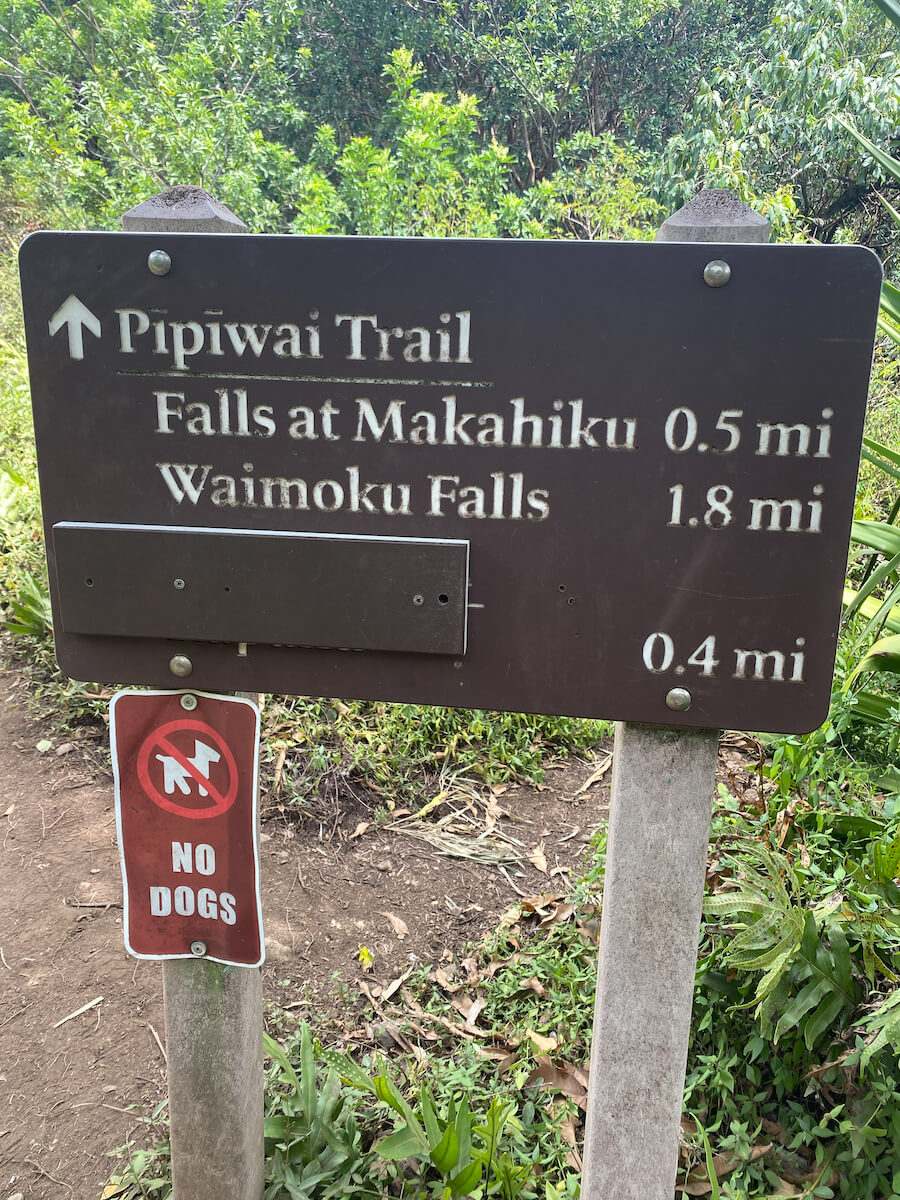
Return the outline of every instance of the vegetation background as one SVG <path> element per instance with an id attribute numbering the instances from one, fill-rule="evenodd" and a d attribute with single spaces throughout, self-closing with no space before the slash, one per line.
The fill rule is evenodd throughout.
<path id="1" fill-rule="evenodd" d="M 125 210 L 166 186 L 204 186 L 258 232 L 633 239 L 651 237 L 662 219 L 703 187 L 728 187 L 770 219 L 777 239 L 867 243 L 892 271 L 899 233 L 897 6 L 886 0 L 712 0 L 265 0 L 0 0 L 0 598 L 9 631 L 1 650 L 31 672 L 36 698 L 66 723 L 98 721 L 97 689 L 60 680 L 54 669 L 13 251 L 33 228 L 117 228 Z M 680 1194 L 730 1197 L 900 1198 L 900 807 L 898 789 L 900 630 L 900 452 L 896 354 L 900 291 L 886 284 L 832 713 L 816 733 L 759 741 L 757 787 L 719 786 L 687 1086 Z M 427 1085 L 418 1060 L 352 1062 L 277 1015 L 267 1093 L 268 1196 L 576 1196 L 579 1184 L 573 1148 L 580 1112 L 569 1099 L 546 1105 L 530 1087 L 554 1028 L 552 1069 L 573 1073 L 587 1066 L 593 973 L 588 920 L 602 892 L 604 836 L 601 830 L 561 921 L 528 925 L 523 911 L 473 951 L 485 1003 L 481 1022 L 532 1032 L 506 1076 L 455 1043 L 429 1049 Z M 386 800 L 539 775 L 547 756 L 589 748 L 604 730 L 600 723 L 273 698 L 278 755 L 297 810 L 337 765 L 370 784 Z M 164 1141 L 152 1151 L 125 1149 L 108 1196 L 167 1196 Z M 447 997 L 423 975 L 415 985 L 418 1005 L 446 1016 Z M 514 964 L 524 945 L 544 991 L 524 986 Z"/>

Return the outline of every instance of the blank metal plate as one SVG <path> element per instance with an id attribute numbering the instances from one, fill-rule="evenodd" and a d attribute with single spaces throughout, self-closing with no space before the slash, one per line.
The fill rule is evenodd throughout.
<path id="1" fill-rule="evenodd" d="M 63 629 L 68 633 L 213 642 L 252 643 L 450 655 L 465 654 L 468 542 L 459 540 L 338 536 L 63 522 L 52 527 Z"/>

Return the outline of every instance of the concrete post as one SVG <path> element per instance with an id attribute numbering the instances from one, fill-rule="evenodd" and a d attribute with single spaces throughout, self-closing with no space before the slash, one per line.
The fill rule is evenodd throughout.
<path id="1" fill-rule="evenodd" d="M 669 730 L 619 723 L 616 732 L 609 833 L 603 901 L 582 1184 L 582 1200 L 672 1200 L 675 1189 L 679 1136 L 719 732 Z M 659 242 L 768 242 L 769 223 L 727 191 L 705 190 L 665 222 L 656 237 Z"/>
<path id="2" fill-rule="evenodd" d="M 261 1200 L 264 1188 L 262 1032 L 263 1026 L 262 984 L 260 969 L 221 965 L 206 960 L 165 960 L 163 973 L 173 1200 Z M 123 230 L 161 234 L 160 249 L 166 249 L 164 235 L 174 233 L 246 233 L 246 227 L 234 214 L 198 187 L 175 187 L 153 197 L 123 215 Z"/>

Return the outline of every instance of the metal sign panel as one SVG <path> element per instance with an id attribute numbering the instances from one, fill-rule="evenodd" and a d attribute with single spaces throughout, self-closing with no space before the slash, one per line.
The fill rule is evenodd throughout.
<path id="1" fill-rule="evenodd" d="M 196 693 L 124 691 L 116 693 L 110 705 L 111 745 L 114 771 L 117 828 L 124 889 L 124 932 L 126 949 L 137 958 L 206 957 L 233 965 L 256 966 L 264 960 L 256 835 L 259 726 L 259 712 L 249 700 Z"/>
<path id="2" fill-rule="evenodd" d="M 427 240 L 191 235 L 38 233 L 25 240 L 20 259 L 59 665 L 74 677 L 167 685 L 173 655 L 187 657 L 197 686 L 475 706 L 685 725 L 799 732 L 816 726 L 827 711 L 881 274 L 877 258 L 861 247 Z M 469 543 L 466 652 L 436 641 L 429 652 L 401 633 L 427 618 L 440 631 L 443 587 L 398 570 L 395 589 L 374 615 L 361 554 L 367 538 Z M 280 574 L 283 542 L 235 538 L 248 531 L 347 538 L 342 581 L 296 570 L 287 586 Z M 65 544 L 72 526 L 105 527 L 109 588 L 101 596 L 87 542 Z M 175 553 L 176 530 L 228 532 L 219 559 L 197 549 L 195 578 L 184 578 L 200 540 Z M 334 595 L 343 594 L 343 618 L 360 631 L 340 646 L 325 633 Z M 169 527 L 172 536 L 117 541 L 109 526 Z M 727 261 L 730 281 L 714 288 L 703 278 L 710 260 Z M 229 576 L 239 582 L 240 600 L 223 600 Z M 90 617 L 91 604 L 110 621 L 105 634 Z"/>
<path id="3" fill-rule="evenodd" d="M 62 630 L 70 633 L 229 642 L 307 643 L 320 647 L 447 654 L 465 654 L 468 544 L 415 539 L 333 537 L 312 534 L 250 533 L 184 528 L 60 523 L 53 528 Z"/>

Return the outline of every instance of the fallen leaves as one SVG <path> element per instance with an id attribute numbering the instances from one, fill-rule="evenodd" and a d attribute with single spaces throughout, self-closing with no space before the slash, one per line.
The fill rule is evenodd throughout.
<path id="1" fill-rule="evenodd" d="M 577 799 L 597 783 L 601 781 L 612 765 L 613 761 L 613 756 L 611 752 L 606 754 L 599 764 L 577 790 L 573 794 L 570 798 L 567 798 L 570 803 Z"/>
<path id="2" fill-rule="evenodd" d="M 395 914 L 387 911 L 378 910 L 379 914 L 386 918 L 391 925 L 398 939 L 402 941 L 409 933 L 408 927 L 404 920 Z"/>
<path id="3" fill-rule="evenodd" d="M 408 967 L 407 970 L 386 985 L 382 985 L 373 980 L 367 987 L 366 994 L 385 1002 L 393 996 L 406 981 L 410 976 L 415 968 L 413 964 Z"/>
<path id="4" fill-rule="evenodd" d="M 583 1161 L 577 1147 L 576 1122 L 575 1114 L 570 1111 L 563 1117 L 558 1126 L 563 1142 L 570 1147 L 565 1159 L 566 1164 L 577 1171 L 582 1171 Z"/>
<path id="5" fill-rule="evenodd" d="M 564 1061 L 554 1063 L 546 1054 L 536 1056 L 534 1069 L 525 1081 L 525 1086 L 537 1086 L 542 1089 L 565 1095 L 572 1099 L 581 1111 L 587 1111 L 588 1072 L 582 1068 Z M 532 1031 L 527 1032 L 532 1038 Z"/>
<path id="6" fill-rule="evenodd" d="M 485 829 L 488 833 L 492 832 L 495 828 L 504 811 L 499 804 L 493 795 L 486 800 L 485 809 Z"/>
<path id="7" fill-rule="evenodd" d="M 530 990 L 535 992 L 538 996 L 542 997 L 546 994 L 546 990 L 542 982 L 535 976 L 534 976 L 519 981 L 519 988 L 523 990 Z"/>
<path id="8" fill-rule="evenodd" d="M 528 861 L 539 871 L 544 874 L 548 874 L 548 867 L 543 841 L 527 856 Z"/>
<path id="9" fill-rule="evenodd" d="M 282 790 L 283 780 L 283 775 L 288 749 L 286 744 L 282 744 L 279 748 L 274 769 L 271 789 L 273 796 L 278 796 Z"/>
<path id="10" fill-rule="evenodd" d="M 486 1003 L 486 999 L 482 996 L 473 999 L 467 996 L 455 996 L 450 999 L 451 1006 L 464 1017 L 464 1024 L 463 1028 L 466 1032 L 474 1034 L 481 1031 L 476 1029 L 475 1024 Z"/>
<path id="11" fill-rule="evenodd" d="M 574 904 L 564 903 L 567 893 L 563 892 L 543 893 L 526 898 L 506 912 L 501 919 L 501 927 L 515 925 L 522 917 L 539 916 L 538 927 L 543 928 L 570 920 L 575 912 Z"/>
<path id="12" fill-rule="evenodd" d="M 526 1028 L 525 1033 L 526 1037 L 541 1054 L 545 1054 L 558 1048 L 559 1043 L 558 1038 L 555 1033 L 548 1037 L 540 1034 L 530 1028 Z"/>
<path id="13" fill-rule="evenodd" d="M 772 1142 L 751 1147 L 749 1156 L 744 1157 L 736 1156 L 729 1152 L 722 1152 L 712 1157 L 712 1165 L 716 1180 L 720 1182 L 739 1167 L 747 1165 L 763 1157 L 772 1150 Z M 678 1189 L 685 1194 L 691 1196 L 702 1196 L 711 1194 L 713 1185 L 705 1168 L 698 1167 L 690 1172 L 686 1180 L 678 1183 Z"/>

